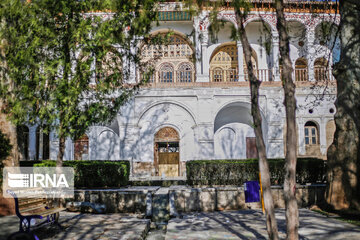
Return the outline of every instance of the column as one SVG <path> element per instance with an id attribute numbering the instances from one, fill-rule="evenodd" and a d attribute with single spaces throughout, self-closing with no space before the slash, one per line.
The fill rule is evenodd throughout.
<path id="1" fill-rule="evenodd" d="M 196 80 L 200 77 L 201 79 L 202 71 L 202 48 L 200 40 L 200 33 L 201 35 L 200 29 L 200 25 L 199 27 L 200 22 L 200 18 L 197 16 L 195 17 L 194 18 L 193 27 L 195 31 L 195 44 L 194 42 L 195 48 L 195 58 L 196 62 L 195 66 L 196 72 Z"/>
<path id="2" fill-rule="evenodd" d="M 208 61 L 207 60 L 208 39 L 208 34 L 207 30 L 202 32 L 201 45 L 201 63 L 202 75 L 200 80 L 199 78 L 199 81 L 204 82 L 210 82 L 209 73 L 210 66 Z"/>
<path id="3" fill-rule="evenodd" d="M 36 157 L 38 157 L 38 160 L 43 160 L 43 130 L 41 127 L 39 130 L 39 147 L 38 145 L 39 152 L 38 154 L 40 154 Z"/>
<path id="4" fill-rule="evenodd" d="M 306 151 L 304 139 L 305 139 L 304 132 L 304 127 L 305 121 L 300 117 L 299 116 L 297 123 L 298 121 L 297 125 L 299 130 L 298 143 L 299 155 L 303 155 L 306 154 Z"/>
<path id="5" fill-rule="evenodd" d="M 307 57 L 308 69 L 309 81 L 315 81 L 314 67 L 314 63 L 316 54 L 316 51 L 314 46 L 315 36 L 315 29 L 313 28 L 307 28 L 306 36 L 307 44 Z"/>
<path id="6" fill-rule="evenodd" d="M 29 153 L 29 159 L 31 160 L 35 160 L 36 158 L 36 130 L 37 126 L 36 125 L 34 126 L 29 127 L 29 143 L 28 147 Z"/>
<path id="7" fill-rule="evenodd" d="M 130 69 L 129 70 L 129 79 L 127 79 L 127 83 L 135 83 L 137 82 L 136 75 L 137 70 L 136 65 L 136 63 L 132 60 L 134 59 L 126 59 L 125 62 L 127 62 L 127 66 L 124 66 Z M 135 55 L 137 51 L 136 46 L 136 41 L 132 41 L 130 49 L 130 53 L 131 55 Z"/>
<path id="8" fill-rule="evenodd" d="M 280 74 L 279 57 L 279 36 L 277 32 L 272 32 L 272 36 L 273 54 L 273 74 L 274 78 L 273 81 L 280 81 Z"/>
<path id="9" fill-rule="evenodd" d="M 243 49 L 242 45 L 240 41 L 237 42 L 238 59 L 238 77 L 239 81 L 245 81 L 244 70 L 243 65 L 244 67 L 243 60 L 244 62 L 243 58 L 244 54 L 243 53 Z"/>

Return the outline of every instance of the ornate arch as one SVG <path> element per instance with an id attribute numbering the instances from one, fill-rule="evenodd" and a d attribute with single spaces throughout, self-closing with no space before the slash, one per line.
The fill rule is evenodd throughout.
<path id="1" fill-rule="evenodd" d="M 272 33 L 275 32 L 277 32 L 276 26 L 277 20 L 275 15 L 273 14 L 257 14 L 255 15 L 249 15 L 246 19 L 244 23 L 244 27 L 245 27 L 250 23 L 256 21 L 260 21 L 258 20 L 265 22 L 270 28 Z"/>
<path id="2" fill-rule="evenodd" d="M 194 81 L 195 74 L 195 70 L 192 66 L 192 59 L 194 51 L 192 44 L 188 38 L 184 34 L 176 32 L 167 38 L 168 42 L 162 44 L 154 45 L 149 45 L 143 44 L 140 49 L 140 53 L 143 61 L 153 64 L 155 71 L 153 78 L 155 82 L 163 83 L 182 82 L 187 82 Z M 182 64 L 187 64 L 189 70 L 191 69 L 191 72 L 183 72 L 175 75 L 175 69 L 179 70 Z M 170 30 L 159 30 L 152 33 L 152 36 L 159 35 L 159 34 L 165 36 Z M 186 78 L 186 81 L 183 79 Z"/>
<path id="3" fill-rule="evenodd" d="M 168 142 L 173 141 L 175 142 L 180 141 L 180 137 L 178 131 L 172 127 L 170 127 L 166 126 L 159 129 L 156 133 L 154 137 L 154 141 L 157 142 Z"/>
<path id="4" fill-rule="evenodd" d="M 211 81 L 216 82 L 220 82 L 227 81 L 232 82 L 237 81 L 238 69 L 238 52 L 236 43 L 225 43 L 216 48 L 210 59 L 210 63 Z"/>
<path id="5" fill-rule="evenodd" d="M 304 58 L 298 58 L 295 62 L 295 81 L 300 82 L 308 81 L 308 64 L 306 59 Z"/>
<path id="6" fill-rule="evenodd" d="M 174 82 L 174 68 L 172 64 L 170 63 L 164 63 L 160 65 L 158 69 L 158 82 L 163 83 L 167 83 Z"/>
<path id="7" fill-rule="evenodd" d="M 170 100 L 166 101 L 158 101 L 147 106 L 139 115 L 138 122 L 137 120 L 137 125 L 139 125 L 145 114 L 153 108 L 159 105 L 165 104 L 174 105 L 182 109 L 186 112 L 188 113 L 194 124 L 195 125 L 197 125 L 195 115 L 186 105 L 181 102 Z"/>
<path id="8" fill-rule="evenodd" d="M 177 81 L 180 82 L 193 82 L 194 80 L 194 68 L 192 63 L 188 62 L 182 62 L 184 63 L 180 63 L 177 70 Z"/>

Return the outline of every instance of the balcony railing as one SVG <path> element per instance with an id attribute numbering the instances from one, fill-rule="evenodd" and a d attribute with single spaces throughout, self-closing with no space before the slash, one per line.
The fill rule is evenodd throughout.
<path id="1" fill-rule="evenodd" d="M 307 82 L 308 80 L 308 70 L 305 68 L 298 68 L 297 70 L 296 68 L 294 72 L 295 76 L 295 81 L 298 82 Z"/>
<path id="2" fill-rule="evenodd" d="M 239 77 L 237 69 L 231 69 L 225 70 L 219 69 L 215 69 L 210 71 L 210 81 L 213 82 L 239 82 Z M 261 81 L 273 81 L 274 77 L 273 79 L 272 70 L 270 69 L 256 69 L 255 72 L 256 77 Z M 249 79 L 247 69 L 244 69 L 244 77 L 245 81 L 249 81 Z"/>
<path id="3" fill-rule="evenodd" d="M 327 67 L 314 67 L 314 77 L 316 81 L 321 82 L 327 81 L 331 81 L 335 80 L 330 69 Z"/>
<path id="4" fill-rule="evenodd" d="M 295 81 L 298 82 L 304 82 L 313 81 L 317 82 L 334 81 L 335 79 L 332 74 L 331 69 L 330 68 L 321 66 L 322 67 L 314 67 L 314 79 L 310 79 L 309 80 L 308 69 L 301 68 L 299 69 L 295 69 L 293 75 Z M 280 68 L 280 77 L 281 79 L 282 69 L 282 68 Z"/>
<path id="5" fill-rule="evenodd" d="M 274 79 L 271 69 L 256 69 L 255 72 L 256 76 L 260 81 L 264 82 L 273 81 Z M 244 69 L 244 75 L 245 81 L 249 81 L 249 77 L 248 70 L 246 69 Z"/>

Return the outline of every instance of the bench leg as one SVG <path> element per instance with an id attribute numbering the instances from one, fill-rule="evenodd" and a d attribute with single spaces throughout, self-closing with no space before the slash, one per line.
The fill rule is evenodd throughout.
<path id="1" fill-rule="evenodd" d="M 25 218 L 21 218 L 20 221 L 19 231 L 22 232 L 30 232 L 30 224 L 31 220 L 30 222 L 31 219 Z"/>

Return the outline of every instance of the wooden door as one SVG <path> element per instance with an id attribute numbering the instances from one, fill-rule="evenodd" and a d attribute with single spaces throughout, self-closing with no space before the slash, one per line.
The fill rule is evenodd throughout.
<path id="1" fill-rule="evenodd" d="M 167 177 L 172 177 L 179 176 L 179 152 L 160 152 L 159 154 L 158 152 L 159 160 L 158 164 L 159 168 L 159 176 L 163 176 L 164 175 Z"/>
<path id="2" fill-rule="evenodd" d="M 247 137 L 246 140 L 246 158 L 258 158 L 258 152 L 256 146 L 256 138 L 252 137 Z"/>

